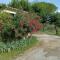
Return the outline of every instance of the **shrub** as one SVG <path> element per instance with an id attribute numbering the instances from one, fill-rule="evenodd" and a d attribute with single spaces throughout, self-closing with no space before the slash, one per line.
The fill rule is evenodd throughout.
<path id="1" fill-rule="evenodd" d="M 6 30 L 3 29 L 1 33 L 2 41 L 5 42 L 9 42 L 13 41 L 14 38 L 15 40 L 15 30 L 10 28 L 9 28 Z"/>
<path id="2" fill-rule="evenodd" d="M 13 34 L 11 29 L 15 27 L 13 20 L 13 16 L 7 13 L 0 13 L 0 31 L 1 31 L 0 35 L 1 35 L 3 39 L 2 40 L 6 42 L 7 40 L 11 39 L 10 35 L 14 36 L 11 34 Z"/>
<path id="3" fill-rule="evenodd" d="M 7 28 L 5 29 L 9 28 L 14 27 L 14 24 L 12 20 L 13 18 L 10 14 L 6 13 L 0 13 L 0 21 L 3 25 L 3 28 Z"/>
<path id="4" fill-rule="evenodd" d="M 29 24 L 32 29 L 32 32 L 37 32 L 40 28 L 41 30 L 41 25 L 38 20 L 34 19 L 30 21 Z"/>
<path id="5" fill-rule="evenodd" d="M 19 32 L 23 34 L 21 35 L 26 37 L 28 34 L 29 33 L 33 32 L 32 31 L 31 27 L 30 27 L 28 22 L 22 21 L 20 21 L 19 28 Z"/>
<path id="6" fill-rule="evenodd" d="M 2 36 L 2 40 L 3 42 L 7 42 L 8 40 L 10 42 L 13 41 L 14 39 L 20 39 L 24 37 L 27 37 L 28 33 L 35 32 L 38 31 L 41 28 L 41 24 L 39 22 L 40 17 L 39 16 L 38 17 L 36 17 L 38 15 L 32 14 L 32 15 L 28 13 L 20 13 L 20 12 L 19 13 L 17 12 L 17 14 L 14 17 L 7 13 L 0 13 L 0 18 L 1 20 L 0 20 L 1 23 L 0 23 L 0 31 L 2 32 L 0 34 Z M 31 16 L 30 15 L 31 15 Z M 36 18 L 35 17 L 36 17 Z"/>

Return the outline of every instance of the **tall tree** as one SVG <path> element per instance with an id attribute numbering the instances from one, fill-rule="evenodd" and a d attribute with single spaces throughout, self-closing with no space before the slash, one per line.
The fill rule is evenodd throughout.
<path id="1" fill-rule="evenodd" d="M 53 24 L 57 35 L 58 34 L 58 30 L 57 27 L 60 27 L 60 13 L 56 13 L 50 16 L 50 21 L 49 19 L 50 24 Z"/>
<path id="2" fill-rule="evenodd" d="M 56 11 L 57 8 L 54 4 L 50 3 L 42 2 L 39 2 L 32 4 L 32 7 L 33 11 L 34 11 L 40 15 L 43 15 L 41 16 L 46 15 L 47 15 L 52 13 Z"/>
<path id="3" fill-rule="evenodd" d="M 43 25 L 43 31 L 44 29 L 45 24 L 49 18 L 49 15 L 54 13 L 55 12 L 57 8 L 54 4 L 43 2 L 39 2 L 32 4 L 32 6 L 33 11 L 35 11 L 35 13 L 36 13 L 43 18 L 40 20 Z"/>
<path id="4" fill-rule="evenodd" d="M 10 4 L 8 5 L 14 8 L 16 8 L 20 9 L 20 8 L 24 10 L 29 11 L 30 9 L 30 2 L 29 4 L 28 0 L 11 0 Z"/>
<path id="5" fill-rule="evenodd" d="M 10 1 L 9 6 L 13 7 L 14 8 L 21 8 L 20 0 L 11 0 L 11 3 Z"/>

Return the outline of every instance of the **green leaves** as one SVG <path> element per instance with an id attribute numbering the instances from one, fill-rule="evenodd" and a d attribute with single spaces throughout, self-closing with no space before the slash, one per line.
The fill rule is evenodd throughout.
<path id="1" fill-rule="evenodd" d="M 2 42 L 0 42 L 0 53 L 7 52 L 9 52 L 13 50 L 17 50 L 18 49 L 19 50 L 20 48 L 21 52 L 23 48 L 23 50 L 27 48 L 28 48 L 37 42 L 37 39 L 34 37 L 33 37 L 29 39 L 27 38 L 28 39 L 23 39 L 10 42 L 12 43 L 8 42 L 6 44 Z"/>
<path id="2" fill-rule="evenodd" d="M 13 18 L 10 14 L 6 13 L 0 13 L 0 21 L 3 25 L 4 28 L 7 28 L 14 27 L 14 25 L 12 21 Z"/>
<path id="3" fill-rule="evenodd" d="M 26 11 L 29 11 L 31 6 L 30 7 L 30 2 L 29 4 L 28 0 L 11 0 L 10 4 L 8 5 L 14 8 L 22 9 Z"/>
<path id="4" fill-rule="evenodd" d="M 48 14 L 50 14 L 56 11 L 57 8 L 54 4 L 50 3 L 42 2 L 38 2 L 33 4 L 32 5 L 33 11 L 35 11 L 38 15 L 43 16 L 44 14 L 44 16 Z"/>

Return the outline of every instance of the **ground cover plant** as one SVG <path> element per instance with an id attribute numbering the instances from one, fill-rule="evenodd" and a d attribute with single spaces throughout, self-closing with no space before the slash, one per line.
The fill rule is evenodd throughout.
<path id="1" fill-rule="evenodd" d="M 38 41 L 37 40 L 35 37 L 31 37 L 30 39 L 26 38 L 28 39 L 23 39 L 14 41 L 10 43 L 6 43 L 6 44 L 2 42 L 0 42 L 0 60 L 11 60 L 15 57 L 18 57 L 16 56 L 22 53 L 24 53 L 24 51 L 36 45 Z"/>

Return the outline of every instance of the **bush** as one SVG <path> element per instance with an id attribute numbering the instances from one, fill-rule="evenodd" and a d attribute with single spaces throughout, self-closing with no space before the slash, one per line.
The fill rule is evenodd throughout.
<path id="1" fill-rule="evenodd" d="M 36 32 L 40 30 L 42 25 L 40 24 L 38 20 L 34 19 L 30 21 L 29 24 L 32 29 L 32 32 Z"/>
<path id="2" fill-rule="evenodd" d="M 28 34 L 29 32 L 31 34 L 31 32 L 35 32 L 38 31 L 41 28 L 41 25 L 40 26 L 39 19 L 41 18 L 39 16 L 37 18 L 35 18 L 37 15 L 33 14 L 31 15 L 31 13 L 26 13 L 26 12 L 23 12 L 21 13 L 21 12 L 18 13 L 17 11 L 17 14 L 14 17 L 11 15 L 7 13 L 0 13 L 0 18 L 1 20 L 0 21 L 1 23 L 0 23 L 0 31 L 2 32 L 0 34 L 2 38 L 2 40 L 3 42 L 8 42 L 8 41 L 10 42 L 13 41 L 14 39 L 20 39 L 24 37 L 27 37 Z M 31 15 L 31 16 L 30 16 Z"/>
<path id="3" fill-rule="evenodd" d="M 10 28 L 14 27 L 14 24 L 12 20 L 13 18 L 10 14 L 6 13 L 0 13 L 0 21 L 3 26 L 4 29 Z"/>
<path id="4" fill-rule="evenodd" d="M 10 28 L 9 28 L 5 30 L 3 29 L 1 33 L 2 41 L 5 42 L 9 42 L 13 41 L 14 38 L 15 40 L 15 30 Z"/>

